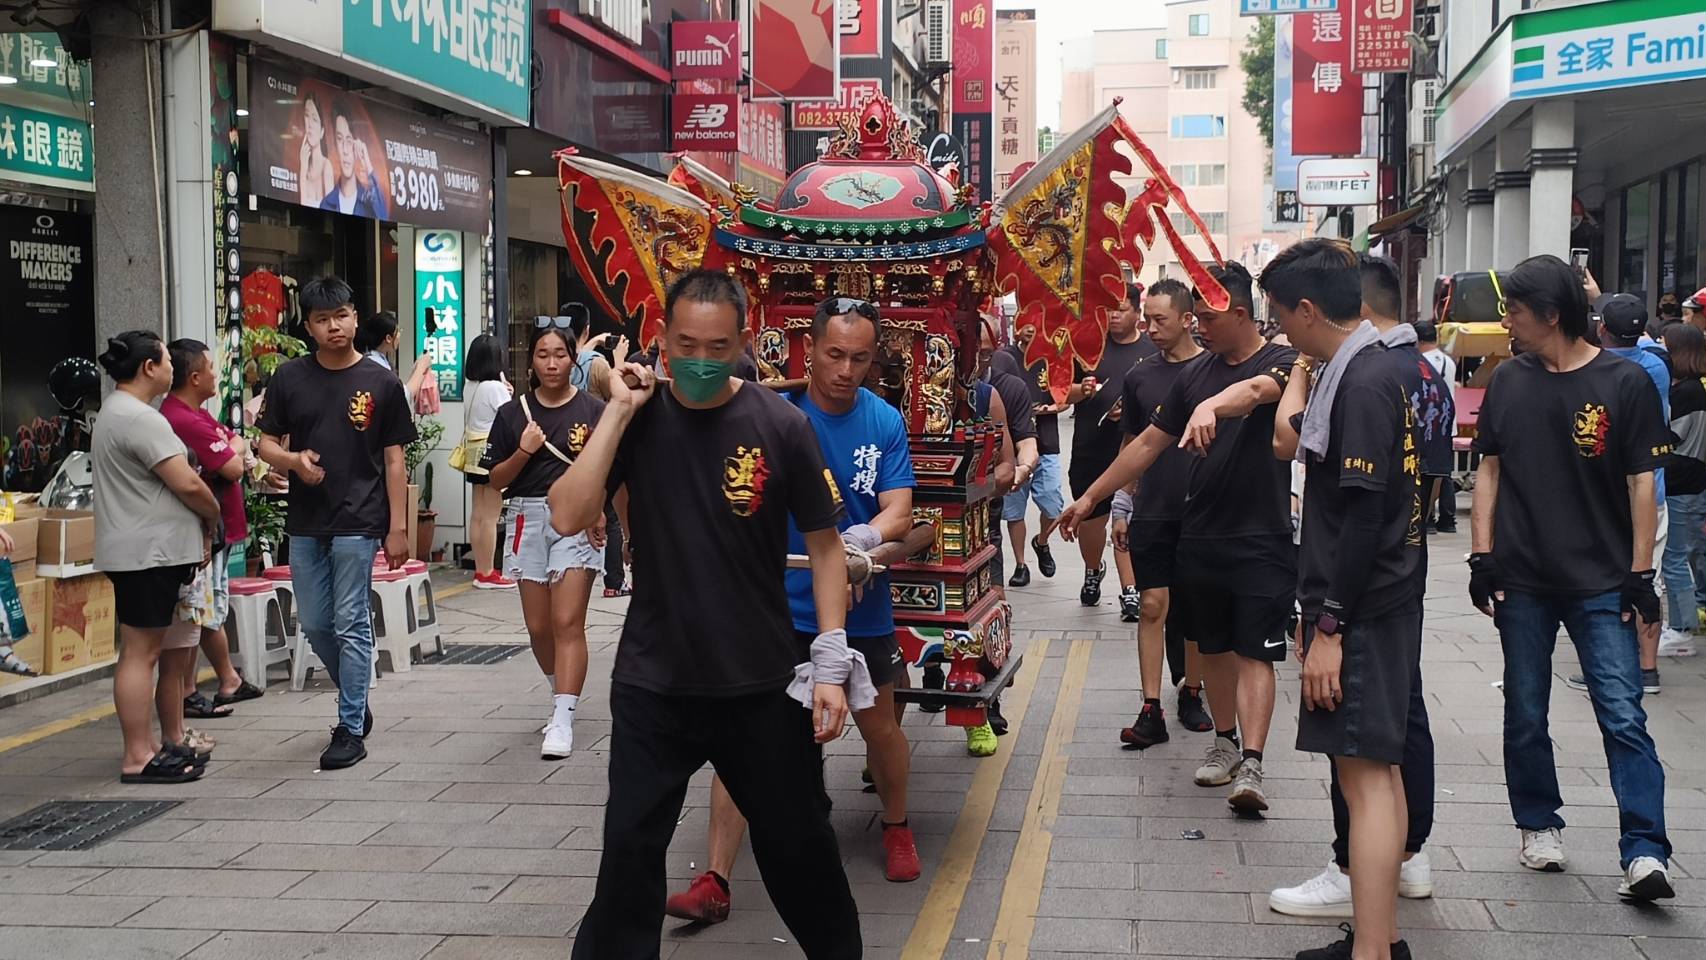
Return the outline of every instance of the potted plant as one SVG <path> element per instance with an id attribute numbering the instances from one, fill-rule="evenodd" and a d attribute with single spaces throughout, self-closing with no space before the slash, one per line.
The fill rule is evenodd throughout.
<path id="1" fill-rule="evenodd" d="M 436 530 L 436 512 L 431 509 L 434 466 L 426 458 L 437 445 L 444 432 L 444 425 L 433 417 L 418 417 L 415 421 L 417 438 L 405 447 L 405 465 L 410 482 L 419 484 L 419 501 L 415 539 L 415 557 L 429 560 Z"/>
<path id="2" fill-rule="evenodd" d="M 248 516 L 249 534 L 246 547 L 247 575 L 252 577 L 258 575 L 263 562 L 263 554 L 269 558 L 276 558 L 285 536 L 286 510 L 284 502 L 276 497 L 264 495 L 256 490 L 250 490 L 245 497 L 245 507 Z"/>

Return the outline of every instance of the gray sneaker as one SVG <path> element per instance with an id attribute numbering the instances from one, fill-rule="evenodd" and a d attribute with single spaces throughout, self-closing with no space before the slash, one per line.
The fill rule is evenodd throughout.
<path id="1" fill-rule="evenodd" d="M 1645 669 L 1641 670 L 1643 695 L 1659 695 L 1662 689 L 1659 671 L 1655 669 Z M 1578 691 L 1587 692 L 1589 686 L 1584 676 L 1580 674 L 1571 674 L 1565 680 L 1567 686 Z"/>
<path id="2" fill-rule="evenodd" d="M 1241 761 L 1234 787 L 1228 799 L 1230 806 L 1242 813 L 1259 813 L 1267 810 L 1268 806 L 1263 788 L 1263 776 L 1262 761 L 1254 758 L 1246 758 Z"/>
<path id="3" fill-rule="evenodd" d="M 1195 771 L 1194 782 L 1200 786 L 1220 786 L 1230 782 L 1242 759 L 1240 750 L 1232 740 L 1217 736 L 1207 754 L 1204 763 Z"/>

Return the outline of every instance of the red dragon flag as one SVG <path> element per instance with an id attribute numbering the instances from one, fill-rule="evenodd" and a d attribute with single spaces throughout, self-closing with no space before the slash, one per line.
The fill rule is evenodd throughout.
<path id="1" fill-rule="evenodd" d="M 1024 360 L 1028 369 L 1041 362 L 1050 392 L 1061 401 L 1074 379 L 1074 362 L 1091 369 L 1101 360 L 1110 315 L 1125 297 L 1127 269 L 1135 277 L 1143 268 L 1145 251 L 1154 244 L 1158 232 L 1163 233 L 1192 281 L 1217 308 L 1224 308 L 1228 296 L 1173 228 L 1169 208 L 1181 211 L 1207 240 L 1208 230 L 1164 167 L 1118 113 L 1118 99 L 1022 175 L 995 202 L 990 213 L 989 244 L 997 262 L 996 282 L 1002 293 L 1016 293 L 1019 309 L 1014 329 L 1034 328 Z M 1117 148 L 1124 143 L 1142 166 L 1140 186 L 1133 197 L 1118 178 L 1130 178 L 1136 172 L 1130 156 Z M 1211 239 L 1207 249 L 1216 263 L 1222 260 Z"/>
<path id="2" fill-rule="evenodd" d="M 567 250 L 579 275 L 587 281 L 599 306 L 635 335 L 635 343 L 643 350 L 662 332 L 665 291 L 679 275 L 702 264 L 710 237 L 713 215 L 709 204 L 679 187 L 626 168 L 581 156 L 571 148 L 558 153 L 562 219 Z"/>
<path id="3" fill-rule="evenodd" d="M 685 153 L 674 154 L 675 165 L 667 178 L 669 183 L 685 190 L 712 207 L 730 211 L 736 210 L 740 207 L 734 188 L 726 178 L 705 166 Z"/>

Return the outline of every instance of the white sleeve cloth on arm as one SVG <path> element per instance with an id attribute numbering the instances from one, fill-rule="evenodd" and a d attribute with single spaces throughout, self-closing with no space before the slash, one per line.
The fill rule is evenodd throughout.
<path id="1" fill-rule="evenodd" d="M 809 709 L 813 706 L 813 687 L 819 683 L 842 686 L 846 689 L 850 709 L 856 712 L 875 706 L 877 691 L 863 655 L 848 645 L 845 628 L 820 633 L 811 646 L 811 660 L 796 666 L 794 679 L 788 688 L 788 695 Z"/>

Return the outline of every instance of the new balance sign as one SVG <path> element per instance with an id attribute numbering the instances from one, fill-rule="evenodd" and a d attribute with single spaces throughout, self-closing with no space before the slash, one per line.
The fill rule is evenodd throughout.
<path id="1" fill-rule="evenodd" d="M 672 24 L 672 76 L 674 80 L 717 79 L 740 79 L 741 73 L 737 23 L 733 21 L 677 21 Z"/>
<path id="2" fill-rule="evenodd" d="M 676 93 L 673 99 L 673 150 L 692 150 L 733 151 L 738 149 L 739 111 L 739 94 L 692 94 Z"/>

